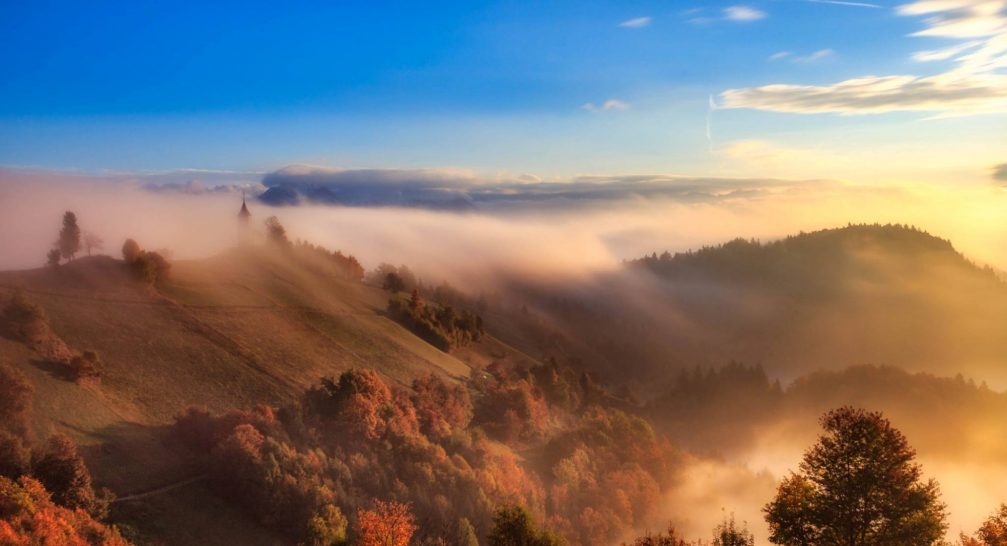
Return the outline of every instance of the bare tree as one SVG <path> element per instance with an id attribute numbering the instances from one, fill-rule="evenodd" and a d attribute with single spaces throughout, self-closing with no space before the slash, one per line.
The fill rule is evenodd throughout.
<path id="1" fill-rule="evenodd" d="M 104 246 L 104 241 L 101 237 L 94 233 L 86 230 L 83 235 L 83 244 L 88 255 L 91 256 L 93 251 L 102 250 Z"/>

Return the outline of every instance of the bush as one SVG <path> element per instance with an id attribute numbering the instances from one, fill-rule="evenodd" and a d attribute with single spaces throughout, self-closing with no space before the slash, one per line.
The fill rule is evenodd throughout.
<path id="1" fill-rule="evenodd" d="M 31 427 L 31 409 L 33 389 L 23 374 L 9 366 L 0 365 L 0 431 L 4 431 L 18 438 L 29 439 Z"/>
<path id="2" fill-rule="evenodd" d="M 77 355 L 71 360 L 70 365 L 71 374 L 74 380 L 79 382 L 87 379 L 98 378 L 101 376 L 102 365 L 96 352 L 92 351 L 84 351 L 81 355 Z"/>
<path id="3" fill-rule="evenodd" d="M 149 285 L 155 285 L 167 279 L 170 269 L 170 265 L 164 257 L 158 252 L 154 252 L 140 251 L 136 258 L 131 264 L 135 275 L 142 281 Z"/>
<path id="4" fill-rule="evenodd" d="M 47 315 L 42 307 L 30 300 L 24 290 L 18 289 L 4 310 L 4 315 L 14 334 L 23 341 L 30 344 L 37 343 L 44 340 L 48 336 L 50 329 Z"/>

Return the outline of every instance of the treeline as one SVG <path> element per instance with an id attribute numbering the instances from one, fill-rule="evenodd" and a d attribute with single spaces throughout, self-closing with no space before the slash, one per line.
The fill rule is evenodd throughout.
<path id="1" fill-rule="evenodd" d="M 501 506 L 520 506 L 571 544 L 612 544 L 628 530 L 651 520 L 661 491 L 670 484 L 675 460 L 671 446 L 657 436 L 644 420 L 599 403 L 598 388 L 587 378 L 553 364 L 521 371 L 498 365 L 467 384 L 451 383 L 432 375 L 415 380 L 409 388 L 389 384 L 371 370 L 351 370 L 306 392 L 297 402 L 277 409 L 264 407 L 215 416 L 196 408 L 179 417 L 174 429 L 181 440 L 199 454 L 219 492 L 243 506 L 261 522 L 287 534 L 293 540 L 312 544 L 316 537 L 344 530 L 348 540 L 361 542 L 368 511 L 381 510 L 379 501 L 407 506 L 418 527 L 414 544 L 456 544 L 461 533 L 492 544 L 533 544 L 537 542 L 492 542 Z"/>
<path id="2" fill-rule="evenodd" d="M 73 441 L 63 434 L 55 434 L 39 444 L 34 441 L 31 426 L 32 389 L 24 377 L 13 369 L 0 364 L 0 544 L 20 545 L 37 544 L 53 545 L 88 544 L 115 546 L 127 544 L 118 530 L 101 522 L 106 516 L 112 495 L 107 490 L 96 492 L 92 485 L 91 476 Z"/>

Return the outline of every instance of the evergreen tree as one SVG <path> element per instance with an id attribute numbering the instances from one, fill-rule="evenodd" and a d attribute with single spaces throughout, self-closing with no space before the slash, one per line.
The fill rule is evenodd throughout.
<path id="1" fill-rule="evenodd" d="M 66 211 L 63 217 L 63 226 L 60 232 L 58 246 L 63 259 L 72 260 L 81 247 L 81 231 L 77 223 L 77 216 L 71 211 Z"/>

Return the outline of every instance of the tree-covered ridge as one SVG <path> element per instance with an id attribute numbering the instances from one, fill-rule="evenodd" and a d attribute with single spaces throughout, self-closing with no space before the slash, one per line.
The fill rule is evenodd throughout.
<path id="1" fill-rule="evenodd" d="M 851 274 L 869 272 L 871 266 L 878 267 L 878 263 L 858 263 L 857 257 L 869 252 L 882 253 L 888 261 L 925 256 L 941 258 L 945 262 L 992 279 L 997 276 L 991 268 L 978 268 L 955 250 L 950 241 L 932 235 L 918 227 L 899 224 L 851 224 L 845 227 L 797 234 L 769 242 L 740 238 L 718 245 L 672 254 L 667 251 L 629 261 L 628 265 L 649 270 L 665 278 L 683 280 L 697 277 L 770 286 L 783 290 L 794 288 L 794 283 L 817 291 L 844 279 Z"/>

